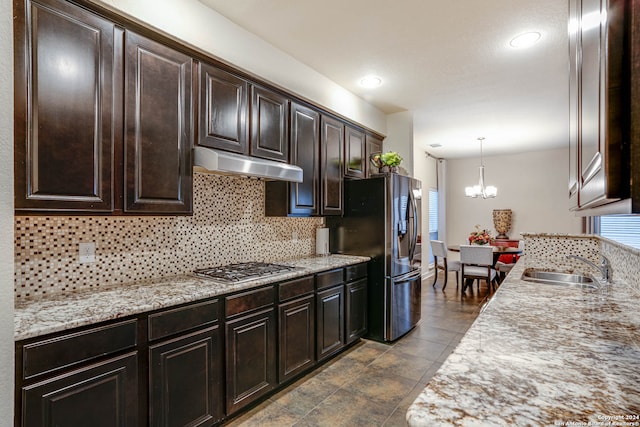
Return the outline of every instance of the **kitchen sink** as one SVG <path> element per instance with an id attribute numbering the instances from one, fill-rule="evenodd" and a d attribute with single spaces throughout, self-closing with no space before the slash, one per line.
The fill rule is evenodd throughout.
<path id="1" fill-rule="evenodd" d="M 599 288 L 599 283 L 591 277 L 578 274 L 566 273 L 550 271 L 543 271 L 528 269 L 523 272 L 521 280 L 532 282 L 573 287 L 588 289 L 595 289 Z"/>

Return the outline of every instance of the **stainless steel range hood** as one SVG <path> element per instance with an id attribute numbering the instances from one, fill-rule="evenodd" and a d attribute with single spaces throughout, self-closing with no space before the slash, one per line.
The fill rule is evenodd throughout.
<path id="1" fill-rule="evenodd" d="M 300 183 L 303 179 L 303 170 L 299 167 L 275 161 L 251 157 L 233 153 L 226 152 L 200 146 L 194 147 L 194 170 L 207 173 L 256 177 L 271 180 L 287 181 Z"/>

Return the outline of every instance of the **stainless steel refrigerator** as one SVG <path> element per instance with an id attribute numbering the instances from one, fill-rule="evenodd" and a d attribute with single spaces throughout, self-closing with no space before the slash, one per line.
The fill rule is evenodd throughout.
<path id="1" fill-rule="evenodd" d="M 361 180 L 345 181 L 344 215 L 340 217 L 327 217 L 326 222 L 330 230 L 330 249 L 332 253 L 370 256 L 368 297 L 369 301 L 368 319 L 369 327 L 368 338 L 384 342 L 396 340 L 412 329 L 421 318 L 421 273 L 418 241 L 420 222 L 421 184 L 418 180 L 396 174 L 384 174 Z"/>

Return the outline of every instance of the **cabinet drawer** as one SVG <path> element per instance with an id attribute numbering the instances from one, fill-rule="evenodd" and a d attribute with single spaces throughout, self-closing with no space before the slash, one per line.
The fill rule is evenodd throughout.
<path id="1" fill-rule="evenodd" d="M 352 265 L 345 267 L 345 281 L 348 282 L 367 276 L 367 263 L 362 263 L 360 264 Z"/>
<path id="2" fill-rule="evenodd" d="M 322 289 L 343 283 L 344 278 L 344 273 L 342 268 L 332 270 L 316 274 L 316 283 L 317 289 Z"/>
<path id="3" fill-rule="evenodd" d="M 149 340 L 154 340 L 158 339 L 199 327 L 211 324 L 219 320 L 219 308 L 218 299 L 209 301 L 152 314 L 148 318 Z"/>
<path id="4" fill-rule="evenodd" d="M 253 290 L 232 296 L 226 297 L 226 308 L 225 312 L 227 317 L 233 316 L 271 305 L 274 303 L 274 289 L 272 285 L 270 287 Z"/>
<path id="5" fill-rule="evenodd" d="M 70 334 L 25 345 L 23 349 L 23 378 L 28 379 L 41 374 L 52 372 L 124 350 L 135 347 L 137 343 L 137 320 L 131 320 L 122 323 L 100 327 L 85 331 Z"/>
<path id="6" fill-rule="evenodd" d="M 279 284 L 279 289 L 278 293 L 279 297 L 279 301 L 283 301 L 302 295 L 313 292 L 314 290 L 314 279 L 312 275 L 308 277 L 302 278 L 295 280 L 290 281 Z"/>

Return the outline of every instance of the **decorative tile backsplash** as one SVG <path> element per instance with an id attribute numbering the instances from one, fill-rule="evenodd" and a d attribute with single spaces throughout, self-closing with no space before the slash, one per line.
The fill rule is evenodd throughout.
<path id="1" fill-rule="evenodd" d="M 532 266 L 538 264 L 542 268 L 548 265 L 568 271 L 587 271 L 594 274 L 599 274 L 596 270 L 579 261 L 567 258 L 566 255 L 573 254 L 583 256 L 597 264 L 601 263 L 601 254 L 607 257 L 611 264 L 611 272 L 613 281 L 623 281 L 640 293 L 640 251 L 609 239 L 594 235 L 570 235 L 522 233 L 525 240 L 525 252 L 527 264 Z"/>
<path id="2" fill-rule="evenodd" d="M 263 261 L 270 262 L 312 255 L 315 251 L 315 229 L 322 224 L 322 218 L 273 218 L 264 216 L 264 182 L 253 179 L 195 173 L 194 178 L 194 216 L 131 216 L 15 216 L 15 297 L 19 298 L 94 287 L 105 287 L 134 281 L 188 273 L 197 268 L 249 261 Z M 78 246 L 79 242 L 96 242 L 96 262 L 84 264 L 78 263 Z"/>

